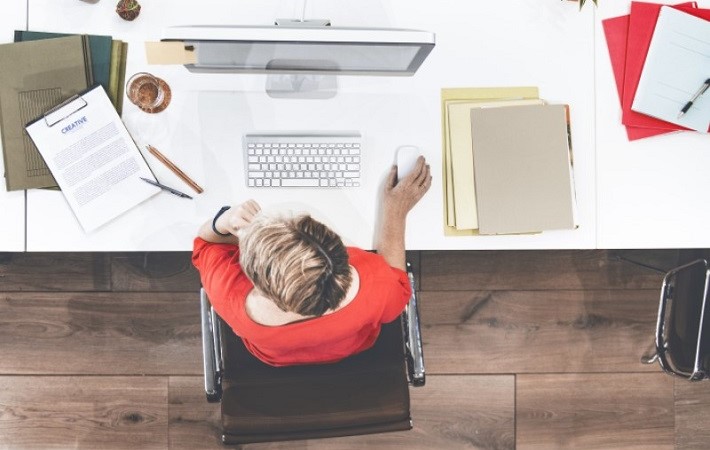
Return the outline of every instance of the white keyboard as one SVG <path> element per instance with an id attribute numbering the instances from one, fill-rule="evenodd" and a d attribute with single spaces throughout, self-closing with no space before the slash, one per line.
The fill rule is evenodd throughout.
<path id="1" fill-rule="evenodd" d="M 327 134 L 311 133 L 288 133 L 245 134 L 244 139 L 246 177 L 247 187 L 360 187 L 361 158 L 360 134 L 356 132 L 331 132 Z"/>

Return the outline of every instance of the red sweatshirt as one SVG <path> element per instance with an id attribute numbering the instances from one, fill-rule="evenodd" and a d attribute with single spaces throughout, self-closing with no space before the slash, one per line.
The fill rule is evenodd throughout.
<path id="1" fill-rule="evenodd" d="M 246 296 L 253 288 L 253 284 L 243 272 L 239 263 L 239 247 L 231 244 L 214 244 L 195 238 L 192 261 L 200 273 L 202 284 L 207 293 L 213 307 L 220 316 L 244 342 L 247 349 L 265 363 L 276 366 L 335 362 L 371 347 L 379 335 L 381 325 L 397 318 L 406 305 L 411 294 L 411 290 L 406 272 L 390 267 L 381 256 L 348 246 L 349 262 L 358 272 L 360 279 L 359 289 L 354 299 L 341 309 L 323 316 L 279 326 L 261 325 L 250 318 L 246 311 Z"/>

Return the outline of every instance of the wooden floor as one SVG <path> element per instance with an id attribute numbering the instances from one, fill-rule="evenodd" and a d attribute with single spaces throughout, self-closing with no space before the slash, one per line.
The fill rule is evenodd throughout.
<path id="1" fill-rule="evenodd" d="M 638 361 L 653 339 L 661 274 L 645 266 L 667 269 L 698 251 L 600 251 L 414 252 L 408 254 L 418 272 L 424 345 L 428 376 L 425 388 L 412 388 L 413 431 L 351 438 L 254 445 L 245 448 L 310 449 L 386 448 L 419 449 L 710 449 L 710 383 L 693 384 L 662 374 L 657 365 L 645 366 Z M 0 254 L 0 449 L 67 449 L 218 448 L 218 407 L 205 402 L 202 389 L 198 278 L 187 253 L 49 254 Z"/>

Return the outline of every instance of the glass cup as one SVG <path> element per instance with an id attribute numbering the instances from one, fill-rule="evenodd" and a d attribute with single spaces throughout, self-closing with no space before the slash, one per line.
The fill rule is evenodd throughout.
<path id="1" fill-rule="evenodd" d="M 138 72 L 129 79 L 126 85 L 127 96 L 132 103 L 144 110 L 151 110 L 159 107 L 165 99 L 165 93 L 159 79 L 151 74 L 146 72 Z"/>

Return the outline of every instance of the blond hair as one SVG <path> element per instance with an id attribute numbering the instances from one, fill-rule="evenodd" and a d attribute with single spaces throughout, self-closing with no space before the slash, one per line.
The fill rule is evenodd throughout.
<path id="1" fill-rule="evenodd" d="M 307 215 L 288 218 L 260 215 L 248 226 L 239 232 L 240 256 L 240 263 L 244 271 L 261 294 L 269 298 L 283 311 L 289 311 L 308 316 L 320 316 L 330 309 L 336 309 L 345 297 L 352 280 L 347 251 L 340 237 L 326 226 Z"/>

